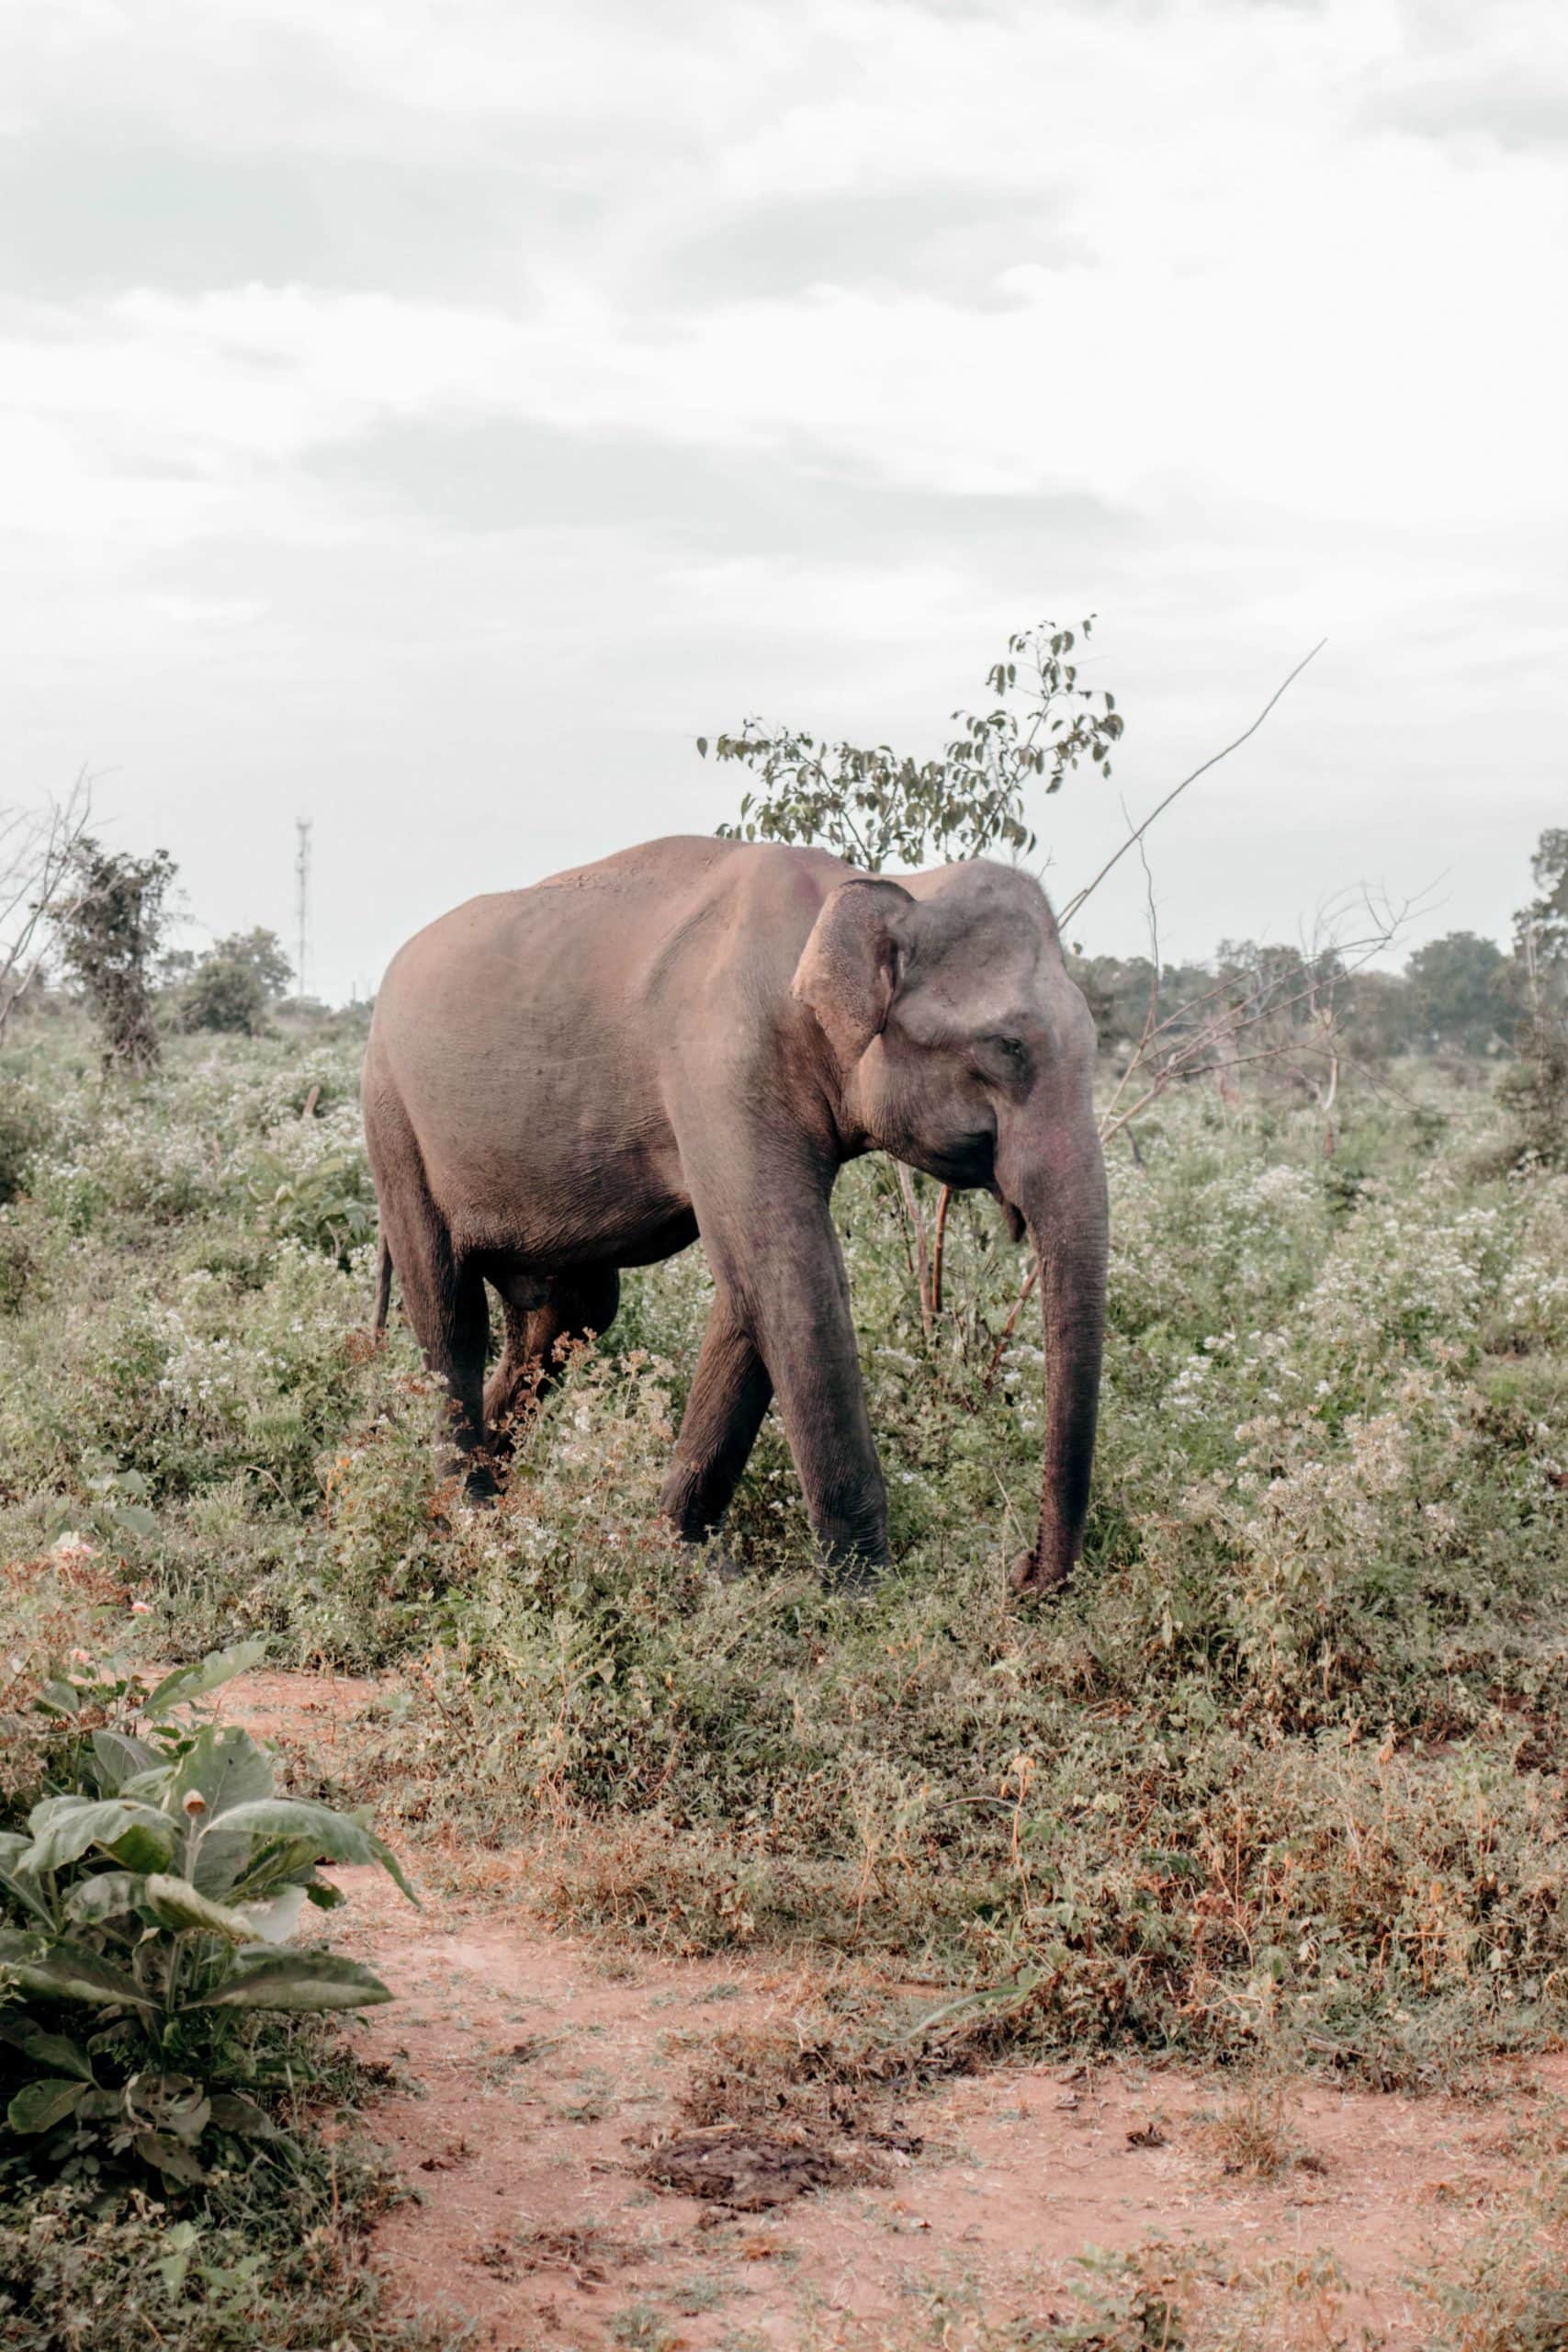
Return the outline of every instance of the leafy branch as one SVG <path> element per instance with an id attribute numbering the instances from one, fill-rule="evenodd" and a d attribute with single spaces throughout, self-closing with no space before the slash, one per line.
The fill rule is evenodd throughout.
<path id="1" fill-rule="evenodd" d="M 953 712 L 953 734 L 937 756 L 920 761 L 888 746 L 831 742 L 789 726 L 771 729 L 756 718 L 711 742 L 716 760 L 745 764 L 757 780 L 740 800 L 738 819 L 716 829 L 723 839 L 818 844 L 870 873 L 894 863 L 913 868 L 930 858 L 975 857 L 1000 849 L 1016 855 L 1032 852 L 1038 837 L 1026 820 L 1026 795 L 1034 786 L 1052 795 L 1082 762 L 1109 776 L 1111 751 L 1125 725 L 1111 693 L 1080 685 L 1076 652 L 1093 629 L 1092 615 L 1074 629 L 1045 621 L 1010 637 L 1005 655 L 987 674 L 993 703 L 983 712 Z M 710 739 L 701 736 L 696 748 L 705 758 Z"/>

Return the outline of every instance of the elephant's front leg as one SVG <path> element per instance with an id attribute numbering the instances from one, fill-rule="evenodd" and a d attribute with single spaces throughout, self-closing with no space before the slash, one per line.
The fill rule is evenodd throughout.
<path id="1" fill-rule="evenodd" d="M 660 1510 L 687 1542 L 702 1542 L 719 1527 L 748 1461 L 773 1394 L 773 1385 L 750 1332 L 727 1298 L 719 1296 L 712 1310 L 671 1464 L 660 1497 Z"/>
<path id="2" fill-rule="evenodd" d="M 814 1174 L 804 1182 L 773 1182 L 744 1216 L 697 1213 L 726 1314 L 747 1333 L 776 1397 L 814 1533 L 828 1559 L 841 1566 L 881 1566 L 887 1562 L 886 1488 L 872 1434 L 857 1353 L 845 1272 L 822 1182 Z"/>

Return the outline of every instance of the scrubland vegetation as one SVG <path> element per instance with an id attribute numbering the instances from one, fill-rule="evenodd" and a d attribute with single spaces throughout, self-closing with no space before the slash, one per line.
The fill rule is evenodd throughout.
<path id="1" fill-rule="evenodd" d="M 922 1314 L 906 1204 L 886 1165 L 851 1168 L 837 1197 L 899 1564 L 869 1603 L 832 1598 L 816 1576 L 785 1449 L 768 1425 L 726 1543 L 747 1574 L 727 1579 L 670 1541 L 652 1507 L 705 1312 L 700 1254 L 628 1279 L 621 1317 L 523 1440 L 500 1508 L 474 1512 L 436 1480 L 434 1402 L 405 1329 L 378 1355 L 366 1343 L 373 1206 L 357 1138 L 355 1023 L 319 1019 L 257 1039 L 175 1039 L 135 1089 L 103 1084 L 93 1038 L 73 1014 L 39 1012 L 12 1032 L 0 1137 L 0 1538 L 7 1826 L 37 1793 L 58 1730 L 29 1708 L 63 1657 L 190 1659 L 247 1634 L 265 1637 L 271 1661 L 385 1673 L 361 1785 L 380 1827 L 441 1873 L 449 1832 L 527 1853 L 533 1896 L 555 1917 L 686 1952 L 764 1943 L 883 1958 L 950 1990 L 994 2048 L 1173 2050 L 1227 2064 L 1265 2055 L 1409 2089 L 1473 2084 L 1492 2054 L 1542 2047 L 1562 2032 L 1568 1985 L 1564 1495 L 1568 1493 L 1568 1177 L 1515 1151 L 1484 1074 L 1402 1058 L 1393 1082 L 1349 1077 L 1333 1119 L 1284 1088 L 1172 1089 L 1111 1153 L 1114 1244 L 1102 1452 L 1085 1566 L 1059 1600 L 1022 1612 L 1002 1589 L 1036 1481 L 1043 1369 L 1026 1317 L 1005 1334 L 1022 1267 L 982 1200 L 953 1204 L 942 1311 Z M 62 2186 L 7 2224 L 10 2271 L 83 2260 Z"/>
<path id="2" fill-rule="evenodd" d="M 1331 2045 L 1338 2063 L 1415 2082 L 1551 2030 L 1568 1939 L 1561 1907 L 1563 1481 L 1568 1476 L 1568 1181 L 1544 1170 L 1504 1171 L 1486 1098 L 1421 1069 L 1355 1102 L 1326 1157 L 1322 1118 L 1269 1100 L 1167 1096 L 1133 1155 L 1113 1148 L 1112 1332 L 1097 1499 L 1084 1572 L 1055 1606 L 1022 1613 L 1004 1598 L 1001 1563 L 1030 1512 L 1043 1370 L 1026 1319 L 997 1348 L 1021 1267 L 981 1201 L 953 1206 L 942 1316 L 923 1329 L 899 1193 L 879 1164 L 850 1170 L 838 1198 L 900 1565 L 869 1607 L 825 1595 L 814 1570 L 785 1452 L 769 1425 L 727 1545 L 749 1574 L 728 1582 L 665 1538 L 652 1504 L 705 1308 L 699 1254 L 629 1280 L 621 1318 L 523 1442 L 504 1503 L 473 1513 L 434 1482 L 432 1400 L 406 1331 L 379 1357 L 364 1342 L 371 1204 L 355 1141 L 354 1036 L 178 1048 L 133 1099 L 102 1093 L 85 1039 L 46 1023 L 13 1050 L 7 1118 L 26 1148 L 0 1227 L 4 1549 L 47 1590 L 62 1536 L 82 1536 L 142 1605 L 145 1653 L 188 1657 L 246 1631 L 266 1635 L 274 1660 L 404 1670 L 376 1777 L 390 1816 L 536 1840 L 558 1909 L 693 1949 L 765 1935 L 890 1951 L 957 1984 L 1014 1984 L 1017 2032 L 1239 2052 L 1280 2034 Z"/>
<path id="3" fill-rule="evenodd" d="M 795 1954 L 857 1986 L 850 2041 L 909 2030 L 892 1996 L 867 2026 L 866 1984 L 921 1982 L 970 2055 L 1153 2053 L 1277 2085 L 1292 2070 L 1381 2090 L 1489 2092 L 1501 2059 L 1559 2046 L 1568 2011 L 1568 833 L 1543 835 L 1511 955 L 1455 933 L 1389 974 L 1326 944 L 1297 955 L 1233 944 L 1202 969 L 1102 956 L 1076 964 L 1100 1030 L 1113 1238 L 1100 1461 L 1083 1567 L 1043 1606 L 1009 1601 L 1003 1567 L 1033 1521 L 1045 1367 L 996 1213 L 872 1159 L 846 1170 L 835 1201 L 891 1506 L 896 1567 L 869 1599 L 835 1594 L 818 1573 L 783 1436 L 769 1420 L 718 1550 L 682 1548 L 654 1510 L 707 1307 L 701 1252 L 626 1278 L 619 1317 L 523 1430 L 500 1504 L 476 1510 L 435 1466 L 439 1402 L 400 1322 L 379 1351 L 367 1333 L 376 1220 L 356 1105 L 363 1016 L 278 1008 L 288 968 L 270 933 L 236 934 L 197 961 L 163 953 L 170 862 L 103 853 L 76 801 L 36 842 L 71 990 L 51 989 L 32 926 L 0 970 L 0 2321 L 24 2352 L 434 2344 L 441 2333 L 394 2316 L 357 2247 L 389 2187 L 355 2136 L 361 2072 L 307 2011 L 381 1997 L 363 1968 L 256 1950 L 262 1915 L 334 1900 L 313 1863 L 407 1851 L 438 1896 L 501 1858 L 518 1901 L 623 1950 Z M 1111 699 L 1077 687 L 1072 635 L 1045 625 L 991 674 L 1001 705 L 931 763 L 754 728 L 715 747 L 757 777 L 739 831 L 838 842 L 871 867 L 922 841 L 1021 846 L 1024 786 L 1108 759 L 1122 728 Z M 376 1678 L 344 1783 L 285 1800 L 244 1733 L 200 1729 L 203 1691 L 263 1653 L 271 1664 Z M 1524 2254 L 1499 2239 L 1434 2306 L 1434 2345 L 1530 2352 L 1560 2345 L 1566 2193 L 1559 2160 L 1540 2172 Z M 1021 2336 L 931 2306 L 933 2343 L 1175 2346 L 1182 2324 L 1158 2250 L 1095 2277 L 1083 2321 Z M 1225 2129 L 1254 2173 L 1293 2160 L 1268 2090 L 1245 2091 Z M 154 1693 L 139 1668 L 194 1667 Z"/>

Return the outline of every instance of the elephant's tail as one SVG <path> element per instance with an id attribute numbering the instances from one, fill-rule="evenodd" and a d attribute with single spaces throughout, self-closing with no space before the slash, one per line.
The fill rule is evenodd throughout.
<path id="1" fill-rule="evenodd" d="M 371 1331 L 373 1341 L 378 1345 L 384 1337 L 389 1309 L 393 1268 L 390 1251 L 383 1225 L 378 1232 L 377 1282 Z"/>

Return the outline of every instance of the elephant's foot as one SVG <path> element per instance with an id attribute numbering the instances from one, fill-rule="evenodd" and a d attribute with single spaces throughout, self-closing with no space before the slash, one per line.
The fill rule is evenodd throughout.
<path id="1" fill-rule="evenodd" d="M 500 1498 L 502 1488 L 494 1460 L 485 1456 L 474 1456 L 465 1465 L 462 1479 L 462 1497 L 468 1506 L 481 1509 L 492 1507 Z"/>
<path id="2" fill-rule="evenodd" d="M 824 1567 L 823 1579 L 826 1589 L 836 1597 L 855 1600 L 869 1599 L 877 1591 L 888 1562 L 886 1556 L 875 1559 L 858 1554 L 829 1560 Z"/>
<path id="3" fill-rule="evenodd" d="M 1070 1571 L 1043 1569 L 1034 1554 L 1027 1553 L 1014 1559 L 1009 1573 L 1008 1582 L 1010 1592 L 1017 1598 L 1026 1600 L 1042 1599 L 1060 1591 L 1069 1579 Z"/>
<path id="4" fill-rule="evenodd" d="M 703 1534 L 680 1534 L 682 1551 L 707 1579 L 720 1583 L 734 1583 L 747 1580 L 750 1571 L 724 1550 L 712 1532 Z"/>

